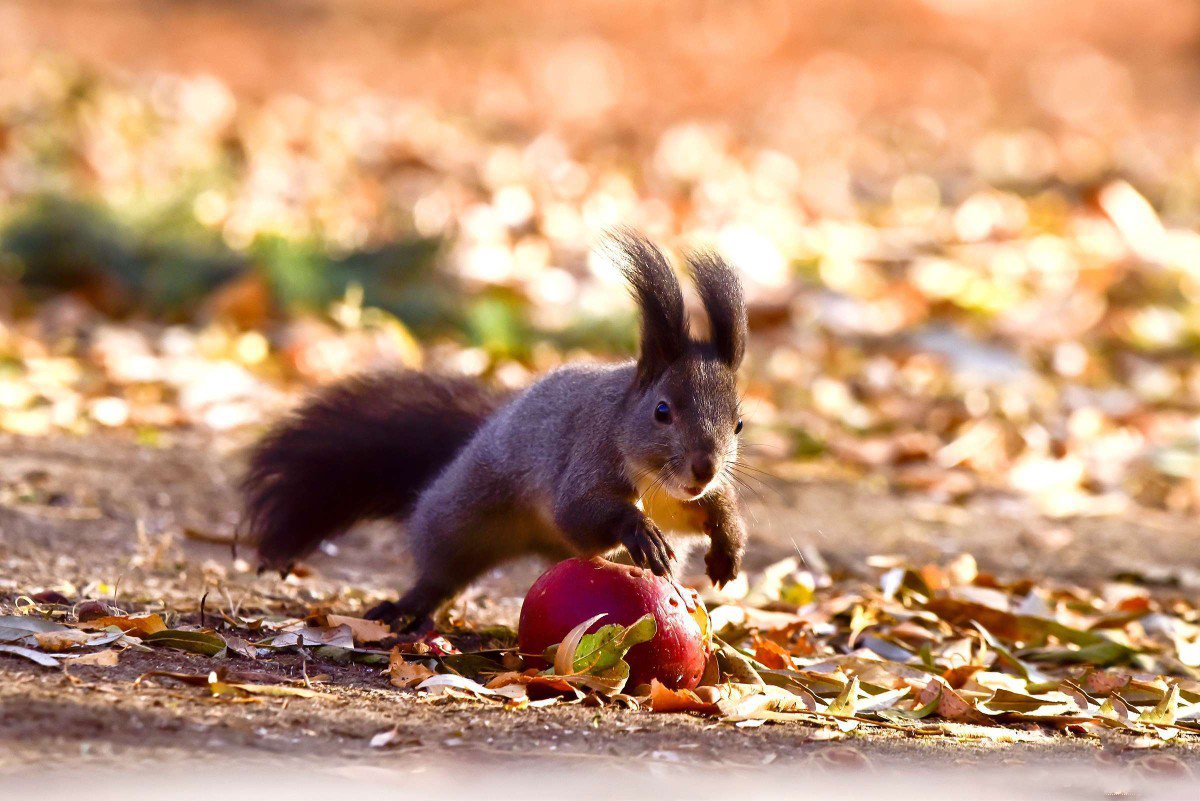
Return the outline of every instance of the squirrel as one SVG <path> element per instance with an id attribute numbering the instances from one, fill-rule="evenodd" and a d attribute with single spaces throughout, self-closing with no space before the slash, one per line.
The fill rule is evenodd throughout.
<path id="1" fill-rule="evenodd" d="M 484 571 L 512 558 L 535 554 L 556 559 L 609 554 L 623 547 L 634 564 L 661 576 L 671 576 L 675 544 L 664 535 L 707 535 L 706 574 L 719 587 L 739 574 L 746 538 L 733 480 L 742 425 L 735 377 L 746 350 L 747 320 L 743 291 L 735 272 L 717 254 L 690 253 L 687 263 L 709 322 L 709 339 L 692 338 L 680 283 L 662 252 L 640 235 L 623 231 L 612 238 L 641 315 L 639 358 L 614 364 L 571 364 L 558 368 L 511 398 L 491 392 L 474 379 L 394 370 L 354 377 L 319 390 L 252 447 L 243 484 L 244 530 L 257 545 L 262 568 L 288 572 L 296 560 L 361 520 L 391 518 L 404 523 L 416 573 L 415 583 L 395 602 L 382 602 L 366 615 L 402 630 L 416 628 Z"/>

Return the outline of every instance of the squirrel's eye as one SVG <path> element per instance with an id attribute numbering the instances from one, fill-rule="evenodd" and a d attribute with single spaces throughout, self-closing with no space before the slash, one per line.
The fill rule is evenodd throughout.
<path id="1" fill-rule="evenodd" d="M 736 424 L 735 429 L 735 434 L 740 434 L 743 429 L 743 420 L 739 418 Z"/>
<path id="2" fill-rule="evenodd" d="M 671 410 L 669 404 L 662 400 L 657 406 L 654 413 L 655 420 L 660 423 L 667 424 L 671 422 Z"/>

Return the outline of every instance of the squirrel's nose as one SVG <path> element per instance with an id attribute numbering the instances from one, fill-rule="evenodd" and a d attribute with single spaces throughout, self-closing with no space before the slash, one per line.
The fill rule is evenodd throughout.
<path id="1" fill-rule="evenodd" d="M 712 480 L 716 472 L 716 467 L 714 458 L 708 454 L 696 454 L 691 457 L 691 471 L 695 479 L 705 485 Z"/>

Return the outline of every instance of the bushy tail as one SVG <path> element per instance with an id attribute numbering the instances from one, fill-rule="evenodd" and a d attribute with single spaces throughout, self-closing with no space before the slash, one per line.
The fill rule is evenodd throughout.
<path id="1" fill-rule="evenodd" d="M 257 546 L 262 567 L 285 570 L 328 538 L 336 536 L 362 520 L 404 515 L 422 490 L 452 459 L 504 400 L 472 379 L 407 371 L 372 374 L 343 381 L 319 391 L 254 446 L 242 487 L 244 499 L 243 534 Z"/>

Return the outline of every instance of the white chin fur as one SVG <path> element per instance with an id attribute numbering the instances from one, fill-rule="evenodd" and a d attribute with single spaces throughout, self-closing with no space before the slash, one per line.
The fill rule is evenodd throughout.
<path id="1" fill-rule="evenodd" d="M 668 489 L 669 494 L 678 500 L 693 502 L 702 498 L 711 491 L 716 482 L 712 482 L 705 486 L 700 494 L 694 494 L 690 492 L 682 486 L 675 486 Z"/>

